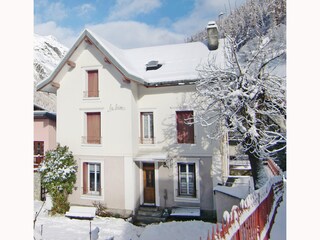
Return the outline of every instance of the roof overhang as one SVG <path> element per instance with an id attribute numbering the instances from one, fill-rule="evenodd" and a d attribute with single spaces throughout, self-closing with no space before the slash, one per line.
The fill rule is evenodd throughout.
<path id="1" fill-rule="evenodd" d="M 105 61 L 111 64 L 121 73 L 124 78 L 124 80 L 128 81 L 132 80 L 145 85 L 145 81 L 141 78 L 128 71 L 121 62 L 118 61 L 115 56 L 108 51 L 87 29 L 85 29 L 72 47 L 65 56 L 52 73 L 48 78 L 38 83 L 36 87 L 36 91 L 42 91 L 46 92 L 55 93 L 59 87 L 59 83 L 54 81 L 57 76 L 67 64 L 69 68 L 73 68 L 75 65 L 69 63 L 72 62 L 71 58 L 74 53 L 78 48 L 83 41 L 90 45 L 94 45 L 103 55 L 105 59 Z"/>
<path id="2" fill-rule="evenodd" d="M 132 159 L 136 162 L 151 162 L 149 163 L 158 162 L 166 162 L 167 158 L 167 154 L 161 153 L 149 153 L 151 154 L 145 153 L 147 154 L 139 154 L 135 157 Z"/>
<path id="3" fill-rule="evenodd" d="M 34 110 L 34 118 L 36 119 L 40 119 L 47 118 L 51 120 L 56 121 L 56 114 L 51 112 L 45 111 L 40 111 L 36 110 L 35 112 Z"/>

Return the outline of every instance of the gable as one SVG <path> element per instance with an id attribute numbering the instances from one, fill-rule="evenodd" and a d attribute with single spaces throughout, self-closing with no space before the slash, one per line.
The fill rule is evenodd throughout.
<path id="1" fill-rule="evenodd" d="M 59 86 L 59 84 L 65 74 L 76 66 L 75 61 L 82 52 L 90 46 L 94 46 L 101 55 L 106 63 L 111 64 L 122 76 L 123 80 L 128 81 L 133 81 L 148 86 L 172 85 L 176 85 L 181 82 L 186 83 L 192 83 L 198 79 L 198 75 L 197 68 L 201 63 L 205 63 L 210 58 L 214 57 L 218 60 L 217 56 L 222 55 L 220 50 L 213 51 L 209 51 L 206 45 L 201 42 L 197 42 L 159 46 L 133 49 L 119 49 L 101 37 L 88 30 L 84 31 L 65 57 L 54 71 L 49 78 L 37 84 L 37 90 L 55 93 Z M 162 67 L 153 68 L 152 71 L 146 67 L 149 62 L 158 62 Z M 218 48 L 223 50 L 223 47 Z"/>

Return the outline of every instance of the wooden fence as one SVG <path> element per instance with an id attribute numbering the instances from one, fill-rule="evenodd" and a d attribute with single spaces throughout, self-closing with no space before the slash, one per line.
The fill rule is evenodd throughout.
<path id="1" fill-rule="evenodd" d="M 273 175 L 265 185 L 248 196 L 245 200 L 241 200 L 240 206 L 233 206 L 230 213 L 225 210 L 223 217 L 224 221 L 220 224 L 216 224 L 211 233 L 208 232 L 207 240 L 218 240 L 222 239 L 239 240 L 252 240 L 261 239 L 265 240 L 270 238 L 270 231 L 273 224 L 276 213 L 276 210 L 282 200 L 283 194 L 283 184 L 282 171 L 272 160 L 268 160 L 267 165 L 272 173 Z"/>

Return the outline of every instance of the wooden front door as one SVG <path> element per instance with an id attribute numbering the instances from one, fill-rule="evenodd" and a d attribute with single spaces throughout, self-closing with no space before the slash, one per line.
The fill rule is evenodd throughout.
<path id="1" fill-rule="evenodd" d="M 154 204 L 155 202 L 155 183 L 154 164 L 152 163 L 144 163 L 143 166 L 143 174 L 144 192 L 144 203 Z"/>

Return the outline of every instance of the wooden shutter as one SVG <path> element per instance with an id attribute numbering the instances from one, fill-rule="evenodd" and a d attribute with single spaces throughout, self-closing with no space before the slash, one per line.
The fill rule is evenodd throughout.
<path id="1" fill-rule="evenodd" d="M 92 71 L 88 71 L 88 97 L 97 97 L 99 96 L 98 85 L 98 71 L 96 70 Z"/>
<path id="2" fill-rule="evenodd" d="M 88 189 L 88 163 L 83 163 L 83 194 L 86 194 Z"/>
<path id="3" fill-rule="evenodd" d="M 177 113 L 176 111 L 177 130 L 177 142 L 180 143 L 194 143 L 194 126 L 193 124 L 189 125 L 185 123 L 188 122 L 192 122 L 193 115 L 193 111 L 178 111 Z"/>
<path id="4" fill-rule="evenodd" d="M 100 112 L 95 112 L 91 113 L 87 113 L 87 143 L 96 144 L 100 144 L 101 130 L 101 125 Z"/>

